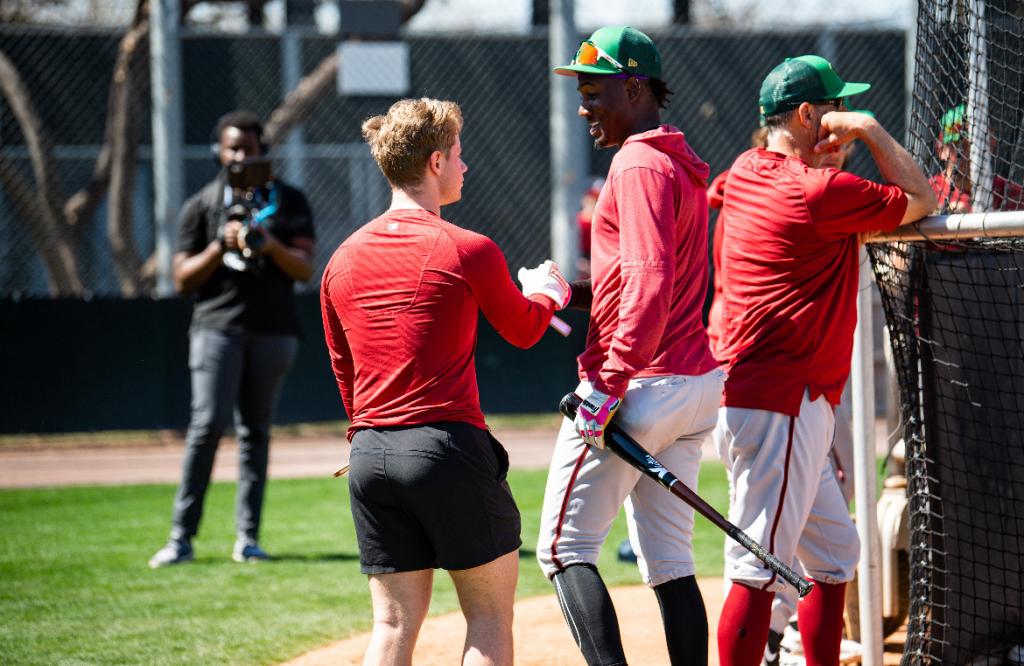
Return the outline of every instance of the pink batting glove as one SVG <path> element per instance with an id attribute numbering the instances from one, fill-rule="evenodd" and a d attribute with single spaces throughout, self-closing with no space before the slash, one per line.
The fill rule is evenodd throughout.
<path id="1" fill-rule="evenodd" d="M 574 425 L 575 430 L 587 444 L 598 449 L 604 449 L 604 431 L 621 404 L 621 400 L 594 389 L 586 397 L 580 396 L 582 401 L 578 410 Z"/>

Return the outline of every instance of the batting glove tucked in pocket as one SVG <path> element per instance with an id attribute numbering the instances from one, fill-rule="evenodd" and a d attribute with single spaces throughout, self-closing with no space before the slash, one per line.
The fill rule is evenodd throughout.
<path id="1" fill-rule="evenodd" d="M 582 400 L 574 422 L 574 429 L 587 444 L 599 449 L 604 449 L 604 431 L 621 404 L 621 400 L 595 389 L 585 396 L 576 395 Z"/>
<path id="2" fill-rule="evenodd" d="M 567 307 L 571 294 L 571 288 L 559 271 L 557 266 L 552 260 L 547 260 L 535 268 L 529 269 L 523 267 L 518 270 L 518 278 L 522 286 L 522 293 L 528 297 L 534 294 L 542 294 L 551 299 L 559 310 Z"/>

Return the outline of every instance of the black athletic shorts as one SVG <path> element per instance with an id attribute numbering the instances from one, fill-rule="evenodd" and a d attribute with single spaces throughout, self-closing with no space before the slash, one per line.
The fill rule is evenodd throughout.
<path id="1" fill-rule="evenodd" d="M 461 570 L 483 565 L 520 547 L 520 516 L 506 479 L 509 464 L 506 450 L 488 431 L 465 423 L 443 422 L 424 425 L 360 430 L 353 436 L 348 480 L 351 506 L 360 552 L 361 571 L 368 575 L 434 568 Z"/>

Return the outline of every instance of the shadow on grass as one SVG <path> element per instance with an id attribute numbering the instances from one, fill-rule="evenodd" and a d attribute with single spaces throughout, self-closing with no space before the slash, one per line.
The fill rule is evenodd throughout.
<path id="1" fill-rule="evenodd" d="M 275 553 L 271 554 L 270 565 L 274 562 L 322 562 L 345 561 L 358 561 L 359 557 L 357 553 L 346 552 L 340 553 L 289 553 Z"/>

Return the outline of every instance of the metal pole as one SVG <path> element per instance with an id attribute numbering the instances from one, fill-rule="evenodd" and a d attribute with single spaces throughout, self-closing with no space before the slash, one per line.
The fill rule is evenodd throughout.
<path id="1" fill-rule="evenodd" d="M 992 212 L 941 215 L 924 218 L 915 223 L 901 226 L 890 232 L 874 234 L 865 239 L 868 243 L 929 240 L 969 240 L 975 238 L 1007 238 L 1024 236 L 1024 211 L 1000 211 Z"/>
<path id="2" fill-rule="evenodd" d="M 993 197 L 993 173 L 992 156 L 989 144 L 989 89 L 987 49 L 987 24 L 985 16 L 986 0 L 971 0 L 971 42 L 969 49 L 968 103 L 966 112 L 967 130 L 971 141 L 970 150 L 970 175 L 972 187 L 972 211 L 983 212 L 991 210 Z"/>
<path id="3" fill-rule="evenodd" d="M 288 20 L 281 37 L 282 87 L 281 96 L 282 100 L 297 87 L 302 75 L 300 31 Z M 304 132 L 300 124 L 291 130 L 284 142 L 283 169 L 285 180 L 292 184 L 301 188 L 304 183 Z"/>
<path id="4" fill-rule="evenodd" d="M 181 75 L 180 0 L 151 0 L 150 33 L 153 157 L 155 246 L 157 263 L 157 296 L 164 297 L 174 296 L 173 275 L 173 257 L 176 235 L 176 215 L 184 197 L 183 132 L 183 89 Z"/>
<path id="5" fill-rule="evenodd" d="M 876 501 L 877 491 L 874 427 L 874 355 L 871 290 L 873 283 L 870 264 L 865 247 L 861 246 L 859 253 L 860 267 L 857 306 L 857 325 L 855 331 L 851 373 L 852 390 L 856 520 L 860 541 L 858 584 L 861 640 L 864 666 L 882 666 L 884 647 L 882 634 L 880 556 Z"/>
<path id="6" fill-rule="evenodd" d="M 578 104 L 575 78 L 553 75 L 549 76 L 550 102 L 551 232 L 551 244 L 552 256 L 564 273 L 570 279 L 576 275 L 575 261 L 579 256 L 579 232 L 574 219 L 584 190 L 588 166 L 585 127 L 577 115 Z M 578 45 L 578 37 L 575 27 L 573 0 L 550 0 L 549 59 L 551 67 L 567 64 Z"/>

